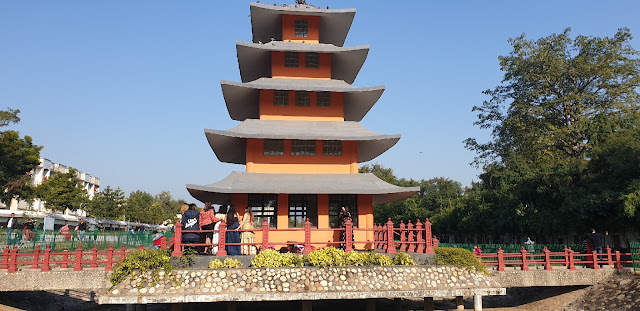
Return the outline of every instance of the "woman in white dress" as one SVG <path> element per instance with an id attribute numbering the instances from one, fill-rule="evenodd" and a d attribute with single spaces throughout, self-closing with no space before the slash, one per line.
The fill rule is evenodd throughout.
<path id="1" fill-rule="evenodd" d="M 219 229 L 221 222 L 226 221 L 227 205 L 221 205 L 219 208 L 218 213 L 214 214 L 216 219 L 220 220 L 215 223 L 214 230 L 218 230 L 214 232 L 212 238 L 213 247 L 212 250 L 212 255 L 216 255 L 218 250 L 219 236 Z"/>

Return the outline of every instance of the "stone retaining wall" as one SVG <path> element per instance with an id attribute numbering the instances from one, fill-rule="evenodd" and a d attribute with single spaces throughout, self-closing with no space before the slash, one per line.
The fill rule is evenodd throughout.
<path id="1" fill-rule="evenodd" d="M 484 295 L 504 295 L 506 290 L 486 275 L 475 273 L 449 266 L 386 266 L 382 267 L 334 267 L 258 268 L 206 270 L 174 270 L 172 274 L 180 284 L 176 284 L 171 278 L 161 272 L 158 283 L 154 285 L 150 275 L 138 275 L 134 278 L 129 278 L 98 299 L 99 303 L 110 304 L 201 302 L 232 301 L 266 301 L 336 299 L 354 299 L 396 297 L 442 297 Z"/>
<path id="2" fill-rule="evenodd" d="M 0 291 L 31 291 L 54 290 L 79 289 L 101 291 L 105 291 L 111 285 L 107 278 L 108 273 L 101 269 L 87 269 L 80 271 L 73 271 L 73 269 L 58 269 L 48 272 L 42 272 L 38 269 L 33 270 L 27 269 L 23 269 L 17 273 L 0 272 Z"/>

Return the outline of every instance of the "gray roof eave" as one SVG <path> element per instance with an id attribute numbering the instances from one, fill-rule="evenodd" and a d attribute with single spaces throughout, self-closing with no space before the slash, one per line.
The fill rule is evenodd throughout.
<path id="1" fill-rule="evenodd" d="M 384 91 L 386 86 L 363 87 L 363 88 L 354 87 L 343 81 L 335 80 L 284 79 L 261 78 L 248 83 L 240 83 L 229 81 L 221 81 L 222 90 L 226 105 L 231 118 L 238 121 L 243 121 L 247 119 L 259 119 L 259 89 L 307 91 L 322 92 L 324 91 L 344 93 L 344 115 L 345 121 L 361 121 L 368 112 L 378 100 Z"/>
<path id="2" fill-rule="evenodd" d="M 339 80 L 343 80 L 350 84 L 354 82 L 368 55 L 369 46 L 362 46 L 345 48 L 329 45 L 298 43 L 288 43 L 285 45 L 258 44 L 236 41 L 237 54 L 241 78 L 242 82 L 248 82 L 256 80 L 260 78 L 271 77 L 271 52 L 276 51 L 288 51 L 328 53 L 334 54 L 331 59 L 332 67 L 332 79 Z"/>
<path id="3" fill-rule="evenodd" d="M 214 152 L 220 161 L 229 163 L 246 164 L 246 138 L 265 139 L 290 139 L 358 141 L 358 162 L 370 161 L 395 145 L 402 135 L 385 135 L 368 130 L 356 122 L 350 121 L 288 121 L 247 119 L 241 124 L 234 128 L 227 130 L 221 130 L 205 129 L 205 135 Z"/>
<path id="4" fill-rule="evenodd" d="M 221 204 L 229 204 L 232 193 L 314 194 L 373 194 L 373 203 L 378 204 L 403 199 L 419 193 L 420 187 L 401 187 L 390 184 L 369 173 L 359 174 L 275 174 L 232 172 L 229 176 L 215 183 L 208 185 L 196 185 L 190 184 L 186 185 L 190 194 L 200 201 Z"/>
<path id="5" fill-rule="evenodd" d="M 339 47 L 343 45 L 352 23 L 356 12 L 356 9 L 321 9 L 306 7 L 284 6 L 275 6 L 257 3 L 250 3 L 250 9 L 253 39 L 254 42 L 268 42 L 272 37 L 276 40 L 282 40 L 282 30 L 281 15 L 305 15 L 320 16 L 319 26 L 320 30 L 320 42 L 333 44 Z"/>

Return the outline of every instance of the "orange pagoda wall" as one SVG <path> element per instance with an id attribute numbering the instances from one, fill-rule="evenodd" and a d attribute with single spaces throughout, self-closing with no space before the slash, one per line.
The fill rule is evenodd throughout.
<path id="1" fill-rule="evenodd" d="M 274 106 L 273 101 L 275 90 L 260 90 L 260 102 L 259 107 L 260 119 L 267 120 L 296 120 L 319 121 L 344 121 L 343 93 L 331 93 L 331 107 L 317 107 L 316 92 L 310 92 L 310 106 L 306 107 L 300 107 L 295 105 L 295 91 L 289 91 L 289 106 Z"/>

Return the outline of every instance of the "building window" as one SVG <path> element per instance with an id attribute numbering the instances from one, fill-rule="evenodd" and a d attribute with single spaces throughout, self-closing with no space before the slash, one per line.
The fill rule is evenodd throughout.
<path id="1" fill-rule="evenodd" d="M 342 205 L 347 208 L 351 215 L 354 228 L 358 226 L 357 195 L 343 195 L 337 194 L 335 195 L 329 195 L 329 218 L 330 228 L 340 228 L 340 221 L 339 216 Z"/>
<path id="2" fill-rule="evenodd" d="M 289 218 L 289 228 L 303 228 L 305 222 L 308 217 L 313 227 L 317 227 L 317 195 L 294 195 L 292 194 L 288 196 L 289 198 L 289 210 L 288 214 Z"/>
<path id="3" fill-rule="evenodd" d="M 308 37 L 308 20 L 304 19 L 298 19 L 300 20 L 295 20 L 294 24 L 295 30 L 295 37 Z"/>
<path id="4" fill-rule="evenodd" d="M 299 53 L 297 52 L 285 52 L 285 67 L 291 67 L 295 68 L 299 67 Z"/>
<path id="5" fill-rule="evenodd" d="M 248 204 L 252 211 L 254 215 L 254 228 L 261 228 L 263 222 L 265 218 L 269 224 L 269 228 L 277 228 L 277 195 L 273 194 L 248 194 Z"/>
<path id="6" fill-rule="evenodd" d="M 284 154 L 284 140 L 269 139 L 265 139 L 264 142 L 263 154 L 266 156 L 283 156 Z"/>
<path id="7" fill-rule="evenodd" d="M 331 105 L 331 92 L 317 92 L 316 94 L 317 102 L 317 106 L 320 107 L 330 107 Z"/>
<path id="8" fill-rule="evenodd" d="M 342 141 L 338 141 L 333 140 L 329 141 L 323 141 L 323 155 L 326 156 L 341 156 L 342 154 Z"/>
<path id="9" fill-rule="evenodd" d="M 288 106 L 289 104 L 289 92 L 286 90 L 275 90 L 274 95 L 274 106 Z"/>
<path id="10" fill-rule="evenodd" d="M 305 107 L 309 107 L 310 105 L 310 92 L 306 91 L 296 91 L 295 100 L 295 105 L 298 106 Z"/>
<path id="11" fill-rule="evenodd" d="M 308 68 L 320 68 L 320 58 L 318 53 L 311 52 L 307 52 L 306 54 L 305 52 L 305 67 Z"/>
<path id="12" fill-rule="evenodd" d="M 291 155 L 296 156 L 315 156 L 316 154 L 316 141 L 314 140 L 292 140 L 291 145 Z"/>

